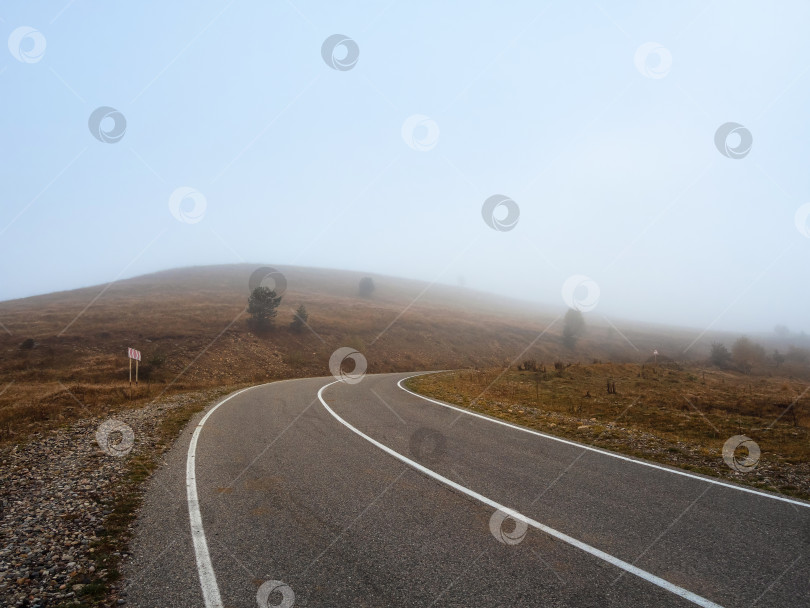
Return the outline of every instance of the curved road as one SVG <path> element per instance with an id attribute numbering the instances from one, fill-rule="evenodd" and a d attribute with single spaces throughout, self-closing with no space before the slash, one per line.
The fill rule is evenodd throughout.
<path id="1" fill-rule="evenodd" d="M 137 607 L 178 606 L 231 607 L 290 606 L 741 606 L 776 607 L 808 605 L 810 598 L 810 503 L 782 498 L 627 458 L 517 428 L 409 393 L 397 383 L 409 374 L 368 375 L 355 385 L 322 378 L 276 382 L 235 393 L 196 420 L 150 483 L 125 576 L 128 605 Z"/>

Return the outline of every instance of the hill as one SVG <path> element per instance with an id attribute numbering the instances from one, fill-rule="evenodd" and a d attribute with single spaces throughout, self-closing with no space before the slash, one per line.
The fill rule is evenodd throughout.
<path id="1" fill-rule="evenodd" d="M 697 333 L 657 328 L 619 328 L 596 317 L 587 317 L 588 331 L 573 350 L 562 345 L 562 309 L 543 308 L 467 289 L 370 274 L 377 286 L 370 298 L 358 296 L 358 283 L 366 274 L 346 271 L 278 266 L 288 283 L 273 331 L 258 333 L 251 330 L 245 310 L 251 277 L 260 265 L 243 264 L 176 269 L 119 281 L 112 284 L 0 302 L 0 441 L 18 438 L 93 411 L 115 408 L 127 402 L 148 401 L 165 392 L 262 382 L 277 378 L 328 375 L 329 356 L 340 346 L 350 346 L 366 355 L 369 373 L 397 371 L 504 366 L 528 359 L 543 361 L 645 361 L 654 348 L 673 357 L 687 346 Z M 141 386 L 129 393 L 127 347 L 142 351 Z M 309 310 L 309 327 L 298 333 L 288 327 L 296 308 L 302 304 Z M 705 345 L 690 352 L 696 358 L 706 358 Z"/>

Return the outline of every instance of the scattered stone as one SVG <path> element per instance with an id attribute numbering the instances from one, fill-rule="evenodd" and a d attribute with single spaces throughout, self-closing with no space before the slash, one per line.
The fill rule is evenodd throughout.
<path id="1" fill-rule="evenodd" d="M 218 395 L 211 390 L 197 393 L 186 393 L 165 398 L 161 404 L 150 404 L 139 409 L 116 412 L 110 416 L 130 426 L 134 434 L 133 450 L 128 456 L 120 457 L 103 452 L 96 440 L 96 432 L 105 418 L 86 419 L 49 433 L 32 435 L 27 443 L 0 449 L 0 606 L 48 608 L 70 604 L 80 597 L 85 585 L 108 576 L 106 570 L 97 571 L 92 544 L 105 532 L 104 521 L 119 498 L 130 456 L 157 449 L 159 424 L 169 411 L 194 403 L 207 403 Z M 107 602 L 122 604 L 118 583 L 110 583 L 111 595 Z M 125 546 L 117 554 L 126 559 Z"/>

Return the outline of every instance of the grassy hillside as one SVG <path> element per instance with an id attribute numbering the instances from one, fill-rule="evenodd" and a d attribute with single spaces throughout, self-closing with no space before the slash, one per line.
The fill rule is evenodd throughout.
<path id="1" fill-rule="evenodd" d="M 365 275 L 353 272 L 278 266 L 288 283 L 273 332 L 256 333 L 250 330 L 246 308 L 250 276 L 260 265 L 231 265 L 168 270 L 115 283 L 0 303 L 0 442 L 14 440 L 91 412 L 103 412 L 153 399 L 159 394 L 213 386 L 233 386 L 285 377 L 328 375 L 328 358 L 337 347 L 351 346 L 365 354 L 371 372 L 505 366 L 517 359 L 533 358 L 544 361 L 644 361 L 653 348 L 676 356 L 696 334 L 651 328 L 615 328 L 596 317 L 587 317 L 588 331 L 573 350 L 562 345 L 560 320 L 548 327 L 564 309 L 544 309 L 470 290 L 374 275 L 376 289 L 371 298 L 358 297 L 358 281 Z M 142 350 L 141 385 L 129 396 L 127 346 Z M 302 303 L 309 310 L 309 328 L 298 334 L 289 327 L 295 309 Z M 692 357 L 705 357 L 705 344 L 690 351 Z"/>

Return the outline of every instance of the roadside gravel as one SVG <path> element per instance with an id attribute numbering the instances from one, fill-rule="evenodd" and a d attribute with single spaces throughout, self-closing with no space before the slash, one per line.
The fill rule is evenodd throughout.
<path id="1" fill-rule="evenodd" d="M 0 453 L 0 606 L 35 608 L 78 606 L 105 606 L 124 605 L 126 601 L 116 583 L 120 562 L 127 560 L 126 545 L 132 525 L 131 511 L 140 501 L 141 483 L 151 471 L 158 455 L 167 448 L 173 438 L 166 438 L 163 423 L 169 414 L 176 416 L 188 410 L 189 416 L 231 389 L 212 389 L 204 391 L 175 395 L 140 408 L 112 413 L 109 418 L 88 418 L 65 428 L 34 436 L 27 443 L 4 448 Z M 97 435 L 101 424 L 111 419 L 124 423 L 108 433 L 108 443 L 99 443 Z M 134 474 L 133 468 L 140 469 L 141 474 Z"/>

